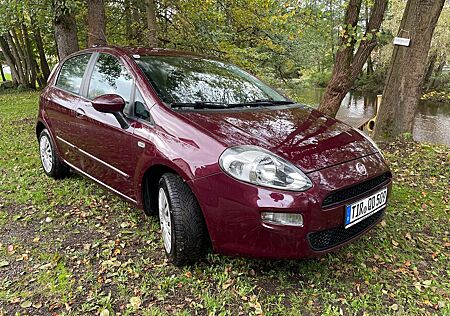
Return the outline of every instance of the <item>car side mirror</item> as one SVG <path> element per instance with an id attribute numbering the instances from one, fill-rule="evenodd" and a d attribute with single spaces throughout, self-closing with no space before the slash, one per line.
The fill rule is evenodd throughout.
<path id="1" fill-rule="evenodd" d="M 98 111 L 104 113 L 108 113 L 113 114 L 123 129 L 129 128 L 129 123 L 123 114 L 124 106 L 125 108 L 125 103 L 124 99 L 120 96 L 116 94 L 106 94 L 97 97 L 91 101 L 93 108 Z"/>
<path id="2" fill-rule="evenodd" d="M 100 112 L 107 113 L 109 113 L 122 112 L 125 106 L 125 102 L 123 98 L 121 96 L 114 94 L 107 94 L 99 96 L 92 100 L 92 104 L 94 108 L 95 109 Z"/>

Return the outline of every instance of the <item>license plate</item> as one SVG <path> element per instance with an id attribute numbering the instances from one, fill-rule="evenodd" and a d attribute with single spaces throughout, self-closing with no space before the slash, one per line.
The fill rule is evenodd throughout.
<path id="1" fill-rule="evenodd" d="M 352 204 L 346 206 L 345 219 L 345 228 L 348 228 L 363 220 L 373 214 L 385 207 L 387 199 L 387 188 L 385 188 L 363 199 Z"/>

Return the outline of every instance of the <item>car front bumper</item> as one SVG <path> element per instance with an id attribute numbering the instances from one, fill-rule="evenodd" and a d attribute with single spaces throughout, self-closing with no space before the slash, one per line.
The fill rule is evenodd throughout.
<path id="1" fill-rule="evenodd" d="M 189 183 L 195 194 L 203 211 L 214 251 L 223 254 L 272 259 L 293 259 L 317 256 L 333 250 L 349 242 L 362 235 L 380 221 L 384 213 L 383 209 L 348 229 L 344 229 L 344 218 L 345 206 L 371 194 L 384 187 L 391 191 L 391 178 L 389 168 L 379 154 L 374 154 L 353 161 L 312 172 L 306 175 L 313 181 L 313 187 L 305 192 L 292 192 L 260 187 L 238 181 L 223 173 L 219 173 L 194 180 Z M 261 222 L 261 212 L 301 213 L 303 217 L 303 227 L 270 224 Z M 366 168 L 366 174 L 361 174 L 355 167 L 357 162 L 361 162 Z"/>

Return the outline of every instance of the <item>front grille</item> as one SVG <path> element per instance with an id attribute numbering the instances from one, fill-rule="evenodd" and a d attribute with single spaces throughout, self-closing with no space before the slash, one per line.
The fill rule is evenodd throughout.
<path id="1" fill-rule="evenodd" d="M 383 216 L 384 210 L 383 211 L 379 211 L 358 223 L 346 229 L 342 226 L 335 228 L 327 230 L 316 232 L 309 233 L 307 237 L 312 249 L 316 251 L 327 250 L 325 249 L 331 248 L 347 241 L 360 234 L 360 233 L 374 224 Z"/>
<path id="2" fill-rule="evenodd" d="M 350 199 L 369 191 L 374 188 L 390 179 L 391 175 L 389 172 L 386 173 L 374 178 L 345 189 L 335 192 L 328 196 L 323 200 L 322 207 L 326 207 L 336 203 L 342 202 L 346 200 Z"/>

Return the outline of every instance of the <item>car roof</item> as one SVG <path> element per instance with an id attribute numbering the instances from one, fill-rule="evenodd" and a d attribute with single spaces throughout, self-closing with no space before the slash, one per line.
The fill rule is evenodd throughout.
<path id="1" fill-rule="evenodd" d="M 139 47 L 130 47 L 108 46 L 94 46 L 96 47 L 91 47 L 84 50 L 85 51 L 114 51 L 120 54 L 125 55 L 132 57 L 135 55 L 166 56 L 186 56 L 208 58 L 214 58 L 207 56 L 203 55 L 192 52 L 182 51 L 170 49 L 161 48 Z"/>

